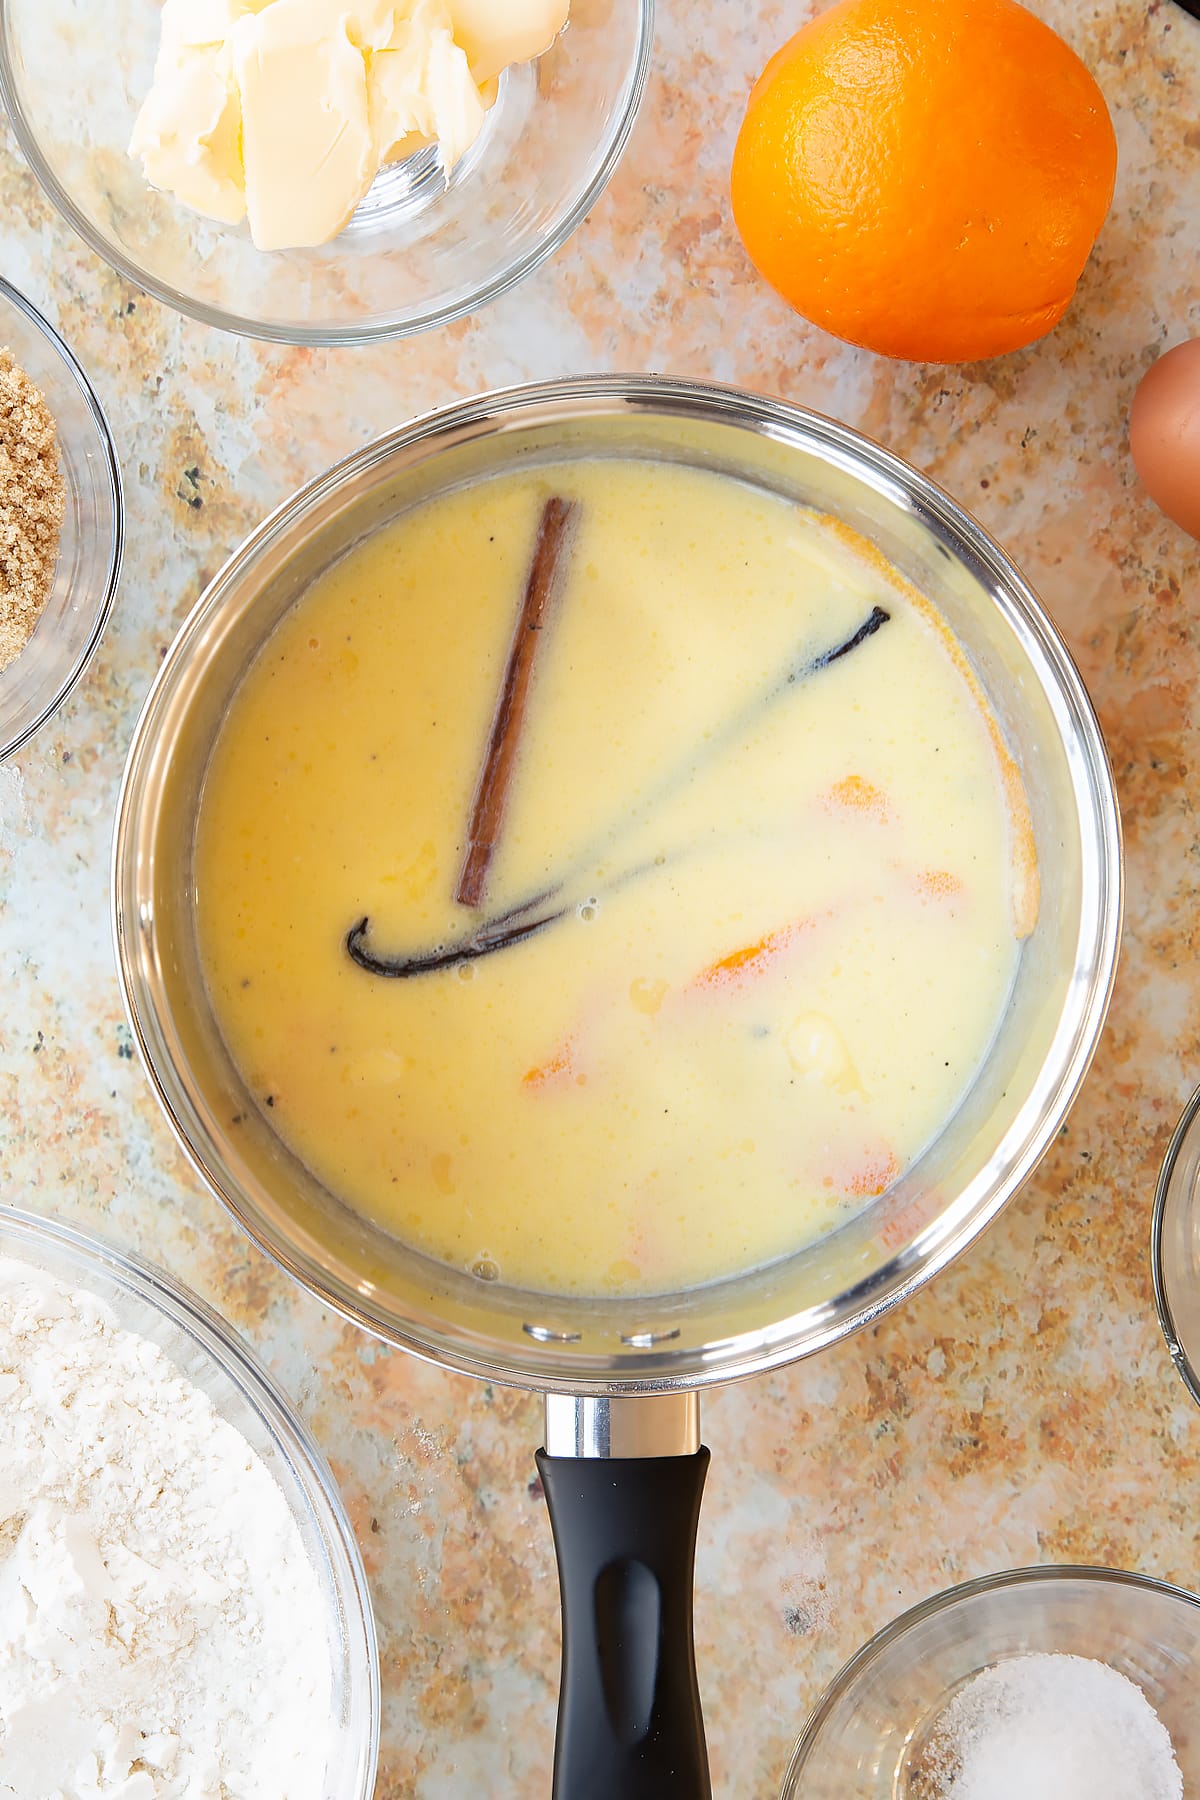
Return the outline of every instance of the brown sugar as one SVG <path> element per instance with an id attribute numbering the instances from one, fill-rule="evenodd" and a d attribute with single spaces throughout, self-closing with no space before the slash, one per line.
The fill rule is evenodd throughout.
<path id="1" fill-rule="evenodd" d="M 6 348 L 0 348 L 0 671 L 7 667 L 26 645 L 38 621 L 52 585 L 65 506 L 65 488 L 59 460 L 56 424 L 42 393 Z"/>

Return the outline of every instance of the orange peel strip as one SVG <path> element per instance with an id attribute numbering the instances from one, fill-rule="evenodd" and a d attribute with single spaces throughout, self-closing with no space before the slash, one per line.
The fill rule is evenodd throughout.
<path id="1" fill-rule="evenodd" d="M 800 936 L 813 927 L 814 921 L 806 918 L 792 923 L 768 934 L 753 944 L 735 950 L 702 970 L 689 985 L 690 991 L 714 989 L 733 984 L 739 985 L 759 975 L 778 959 L 780 955 L 792 947 Z"/>

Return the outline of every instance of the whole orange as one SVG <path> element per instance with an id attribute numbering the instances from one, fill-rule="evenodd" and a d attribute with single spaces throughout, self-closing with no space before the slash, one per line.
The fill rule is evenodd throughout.
<path id="1" fill-rule="evenodd" d="M 798 32 L 770 61 L 751 93 L 732 163 L 732 201 L 736 224 L 753 263 L 800 314 L 839 337 L 889 356 L 942 363 L 988 357 L 1021 347 L 1052 329 L 1066 309 L 1109 206 L 1116 174 L 1116 139 L 1102 94 L 1086 67 L 1058 35 L 1015 0 L 841 0 Z"/>

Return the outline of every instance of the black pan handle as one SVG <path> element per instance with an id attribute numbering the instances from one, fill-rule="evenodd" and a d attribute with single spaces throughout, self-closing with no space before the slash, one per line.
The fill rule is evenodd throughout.
<path id="1" fill-rule="evenodd" d="M 554 1770 L 554 1800 L 710 1800 L 711 1788 L 695 1660 L 692 1613 L 695 1548 L 700 1504 L 710 1453 L 704 1447 L 664 1455 L 536 1454 L 555 1539 L 563 1617 L 562 1669 Z M 629 1410 L 664 1404 L 655 1400 L 624 1399 L 602 1404 Z M 666 1398 L 689 1402 L 692 1419 L 699 1421 L 694 1396 Z M 622 1448 L 620 1430 L 609 1445 Z"/>

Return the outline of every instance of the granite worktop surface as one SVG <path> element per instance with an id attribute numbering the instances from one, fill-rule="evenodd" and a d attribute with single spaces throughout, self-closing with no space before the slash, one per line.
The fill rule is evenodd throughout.
<path id="1" fill-rule="evenodd" d="M 450 399 L 525 378 L 617 368 L 711 377 L 806 404 L 849 422 L 930 473 L 1002 540 L 1039 591 L 1077 656 L 1105 729 L 1121 796 L 1129 868 L 1124 956 L 1109 1021 L 1081 1098 L 1040 1172 L 966 1256 L 904 1307 L 824 1355 L 704 1399 L 704 1436 L 714 1451 L 697 1550 L 697 1648 L 717 1795 L 735 1800 L 774 1796 L 806 1710 L 847 1655 L 906 1605 L 967 1576 L 1048 1559 L 1117 1564 L 1200 1588 L 1200 1416 L 1173 1372 L 1153 1314 L 1148 1248 L 1153 1182 L 1172 1127 L 1200 1070 L 1200 850 L 1191 780 L 1200 752 L 1200 549 L 1159 514 L 1137 485 L 1126 448 L 1126 412 L 1139 375 L 1166 345 L 1200 331 L 1200 26 L 1167 0 L 1034 0 L 1097 74 L 1115 117 L 1122 158 L 1114 208 L 1066 321 L 1041 345 L 991 363 L 948 369 L 894 364 L 842 346 L 794 317 L 747 266 L 731 224 L 725 176 L 746 90 L 769 53 L 814 9 L 803 0 L 661 0 L 654 71 L 638 125 L 614 182 L 563 253 L 479 317 L 415 339 L 367 349 L 293 350 L 239 341 L 175 316 L 112 273 L 56 218 L 8 137 L 0 137 L 0 267 L 60 327 L 93 378 L 123 456 L 128 509 L 126 572 L 105 642 L 74 698 L 0 773 L 0 1188 L 4 1199 L 101 1231 L 198 1288 L 250 1340 L 298 1404 L 340 1479 L 371 1578 L 381 1640 L 384 1708 L 378 1800 L 548 1794 L 560 1646 L 553 1547 L 531 1457 L 542 1433 L 538 1399 L 450 1376 L 376 1343 L 319 1306 L 254 1250 L 188 1169 L 155 1105 L 123 1019 L 108 928 L 108 847 L 116 789 L 135 717 L 170 638 L 208 578 L 245 532 L 294 487 L 385 428 Z"/>

